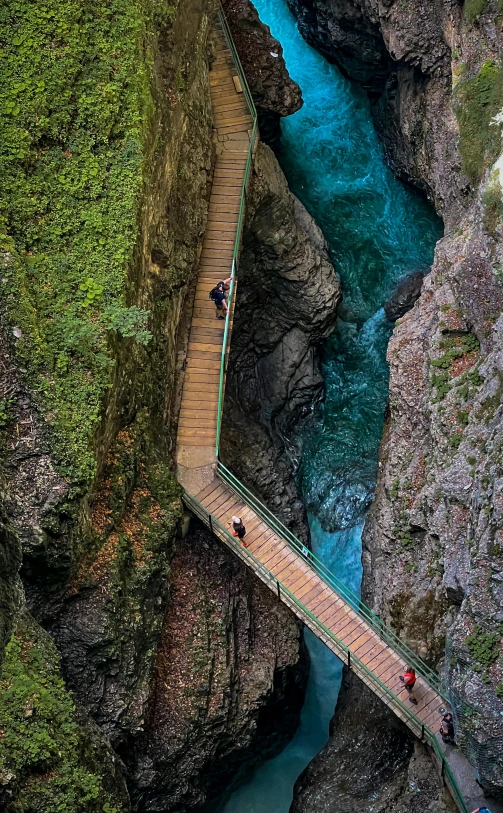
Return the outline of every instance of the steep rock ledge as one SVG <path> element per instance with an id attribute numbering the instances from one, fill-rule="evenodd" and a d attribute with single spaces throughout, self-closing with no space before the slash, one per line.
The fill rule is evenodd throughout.
<path id="1" fill-rule="evenodd" d="M 340 300 L 340 286 L 329 258 L 323 235 L 303 206 L 289 191 L 286 180 L 272 151 L 265 145 L 259 144 L 250 188 L 240 264 L 238 295 L 228 378 L 223 441 L 224 460 L 229 462 L 237 475 L 252 483 L 265 498 L 271 500 L 276 510 L 288 524 L 294 523 L 298 533 L 305 538 L 304 509 L 298 499 L 285 449 L 293 456 L 297 453 L 290 441 L 299 422 L 323 395 L 323 382 L 317 356 L 317 346 L 334 330 L 337 304 Z M 245 423 L 244 415 L 253 422 L 245 436 L 242 431 Z"/>
<path id="2" fill-rule="evenodd" d="M 302 106 L 301 90 L 288 74 L 284 60 L 282 46 L 270 33 L 269 27 L 262 23 L 253 4 L 248 0 L 225 0 L 224 5 L 226 16 L 252 95 L 257 111 L 261 140 L 277 151 L 280 147 L 281 130 L 280 125 L 281 117 L 293 114 Z"/>
<path id="3" fill-rule="evenodd" d="M 352 674 L 346 674 L 335 713 L 330 726 L 330 738 L 326 746 L 310 764 L 296 782 L 291 813 L 360 813 L 365 810 L 375 813 L 438 813 L 442 811 L 455 812 L 456 808 L 441 788 L 439 780 L 430 758 L 423 746 L 413 741 L 407 728 L 364 686 Z"/>
<path id="4" fill-rule="evenodd" d="M 427 192 L 444 218 L 447 234 L 437 247 L 434 267 L 413 310 L 398 322 L 388 352 L 391 373 L 390 406 L 383 439 L 376 497 L 364 532 L 364 593 L 369 603 L 432 664 L 444 668 L 459 709 L 457 739 L 476 762 L 483 786 L 490 792 L 503 794 L 503 625 L 500 495 L 501 457 L 502 237 L 502 190 L 493 162 L 501 153 L 501 130 L 491 122 L 501 109 L 501 10 L 495 2 L 481 2 L 418 4 L 372 0 L 289 0 L 305 36 L 371 92 L 375 121 L 394 172 Z"/>
<path id="5" fill-rule="evenodd" d="M 170 599 L 156 660 L 156 670 L 145 731 L 136 744 L 137 759 L 134 768 L 134 810 L 185 813 L 219 797 L 245 768 L 277 754 L 293 735 L 298 725 L 308 669 L 299 626 L 291 614 L 240 562 L 206 531 L 195 528 L 179 546 L 172 562 L 170 578 Z"/>

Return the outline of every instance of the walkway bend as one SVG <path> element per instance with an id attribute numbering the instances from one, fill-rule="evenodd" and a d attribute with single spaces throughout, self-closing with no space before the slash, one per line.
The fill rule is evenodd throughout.
<path id="1" fill-rule="evenodd" d="M 429 743 L 460 811 L 467 813 L 467 807 L 440 749 L 436 736 L 443 712 L 449 708 L 442 681 L 341 583 L 275 518 L 273 514 L 218 461 L 218 447 L 229 342 L 232 326 L 235 296 L 235 282 L 229 292 L 230 313 L 225 321 L 218 320 L 209 293 L 218 281 L 227 278 L 237 267 L 247 182 L 256 141 L 256 113 L 224 18 L 221 12 L 215 29 L 216 57 L 210 72 L 210 78 L 217 156 L 190 331 L 177 439 L 177 476 L 184 489 L 184 502 L 317 635 L 419 737 Z M 400 678 L 406 662 L 414 665 L 418 678 L 415 691 L 418 705 L 412 707 Z M 242 517 L 247 530 L 245 549 L 230 533 L 232 514 Z"/>

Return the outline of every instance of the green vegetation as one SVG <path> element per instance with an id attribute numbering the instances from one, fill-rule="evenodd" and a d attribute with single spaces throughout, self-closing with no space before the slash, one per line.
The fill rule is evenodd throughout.
<path id="1" fill-rule="evenodd" d="M 473 78 L 459 81 L 456 91 L 456 115 L 460 132 L 460 148 L 465 173 L 475 183 L 479 182 L 488 163 L 498 157 L 501 151 L 501 127 L 490 123 L 501 109 L 503 96 L 503 64 L 487 61 Z"/>
<path id="2" fill-rule="evenodd" d="M 489 0 L 465 0 L 463 10 L 463 14 L 468 23 L 472 24 L 486 9 Z"/>
<path id="3" fill-rule="evenodd" d="M 7 0 L 0 8 L 0 111 L 0 250 L 6 252 L 2 294 L 12 323 L 23 330 L 16 347 L 54 432 L 62 472 L 83 483 L 94 475 L 95 466 L 92 442 L 111 377 L 115 336 L 148 343 L 147 312 L 131 305 L 126 291 L 137 231 L 143 181 L 149 159 L 146 146 L 154 105 L 151 92 L 152 32 L 157 23 L 172 20 L 175 4 L 150 0 L 114 0 L 102 5 L 81 0 L 45 0 L 41 4 L 22 0 Z"/>
<path id="4" fill-rule="evenodd" d="M 489 666 L 497 659 L 499 652 L 500 632 L 486 633 L 480 625 L 475 624 L 473 634 L 467 637 L 466 642 L 469 651 L 476 662 L 473 668 L 480 673 L 483 669 L 485 674 Z"/>
<path id="5" fill-rule="evenodd" d="M 98 762 L 91 745 L 78 723 L 75 707 L 60 675 L 58 654 L 52 639 L 27 617 L 18 626 L 7 647 L 0 687 L 0 782 L 13 788 L 15 800 L 7 809 L 13 813 L 82 813 L 124 810 L 104 789 Z"/>
<path id="6" fill-rule="evenodd" d="M 6 427 L 9 422 L 11 418 L 10 416 L 9 401 L 5 399 L 0 400 L 0 429 Z"/>
<path id="7" fill-rule="evenodd" d="M 434 369 L 431 379 L 432 387 L 437 390 L 432 402 L 437 403 L 445 398 L 451 387 L 451 366 L 454 361 L 470 353 L 479 352 L 479 342 L 473 334 L 469 333 L 461 336 L 446 338 L 440 341 L 439 346 L 444 352 L 440 357 L 431 361 L 431 365 Z M 456 386 L 464 387 L 461 396 L 466 398 L 470 391 L 470 381 L 469 376 L 472 371 L 465 371 Z M 475 376 L 472 372 L 473 378 L 473 384 L 475 387 Z M 477 373 L 477 380 L 481 383 Z M 466 384 L 466 395 L 462 395 L 465 391 Z"/>
<path id="8" fill-rule="evenodd" d="M 493 173 L 493 177 L 483 196 L 484 213 L 483 217 L 484 227 L 489 234 L 494 235 L 497 227 L 503 217 L 503 190 L 499 178 L 499 173 Z"/>
<path id="9" fill-rule="evenodd" d="M 392 484 L 390 491 L 390 497 L 392 500 L 396 500 L 398 496 L 399 492 L 400 484 L 400 479 L 396 477 Z"/>
<path id="10" fill-rule="evenodd" d="M 495 693 L 498 698 L 503 698 L 503 680 L 501 683 L 500 681 L 496 687 Z"/>

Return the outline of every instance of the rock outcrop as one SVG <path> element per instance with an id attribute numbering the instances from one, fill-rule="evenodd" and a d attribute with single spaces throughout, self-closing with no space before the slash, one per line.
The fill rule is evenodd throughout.
<path id="1" fill-rule="evenodd" d="M 503 203 L 498 161 L 501 151 L 501 95 L 503 42 L 499 7 L 490 0 L 425 4 L 371 0 L 288 0 L 306 37 L 370 91 L 374 117 L 393 171 L 427 193 L 446 222 L 446 235 L 437 248 L 435 263 L 415 307 L 398 322 L 387 353 L 390 364 L 390 406 L 382 444 L 377 493 L 364 532 L 364 593 L 375 610 L 428 661 L 444 670 L 457 704 L 457 739 L 477 765 L 483 786 L 490 792 L 503 793 L 503 613 L 500 499 L 502 424 L 501 349 L 503 345 L 502 228 Z"/>
<path id="2" fill-rule="evenodd" d="M 331 722 L 329 742 L 316 758 L 312 761 L 296 782 L 291 813 L 361 813 L 368 810 L 377 813 L 433 813 L 457 810 L 452 802 L 443 794 L 438 776 L 427 752 L 418 742 L 414 742 L 408 730 L 370 691 L 351 675 L 347 675 L 340 693 L 336 712 Z"/>
<path id="3" fill-rule="evenodd" d="M 195 527 L 180 546 L 172 560 L 170 579 L 170 598 L 156 660 L 155 676 L 145 731 L 136 742 L 134 810 L 186 813 L 216 799 L 240 775 L 240 770 L 277 754 L 293 735 L 298 725 L 308 670 L 299 626 L 289 611 L 240 562 L 206 531 Z"/>
<path id="4" fill-rule="evenodd" d="M 302 527 L 303 509 L 297 498 L 291 472 L 291 463 L 285 457 L 285 449 L 294 460 L 296 455 L 292 440 L 300 421 L 323 395 L 323 383 L 316 349 L 335 327 L 336 309 L 341 297 L 339 281 L 334 272 L 323 235 L 303 206 L 289 191 L 285 178 L 272 151 L 265 145 L 259 144 L 250 188 L 240 264 L 238 294 L 226 397 L 226 423 L 223 439 L 224 459 L 229 461 L 237 475 L 254 484 L 260 494 L 271 500 L 279 515 L 305 537 Z M 253 423 L 250 432 L 243 435 L 243 413 Z"/>
<path id="5" fill-rule="evenodd" d="M 262 23 L 253 4 L 248 0 L 225 0 L 224 5 L 226 16 L 252 95 L 257 111 L 261 140 L 275 150 L 279 149 L 281 133 L 280 122 L 281 118 L 294 113 L 302 107 L 301 91 L 297 83 L 291 79 L 285 65 L 282 46 L 271 34 L 268 26 Z"/>

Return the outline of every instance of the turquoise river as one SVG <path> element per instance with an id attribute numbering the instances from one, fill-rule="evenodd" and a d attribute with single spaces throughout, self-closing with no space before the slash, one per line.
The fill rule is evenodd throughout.
<path id="1" fill-rule="evenodd" d="M 284 0 L 253 0 L 262 20 L 282 44 L 288 69 L 303 91 L 304 107 L 282 122 L 282 153 L 279 159 L 292 189 L 320 225 L 329 244 L 335 267 L 342 281 L 344 302 L 336 331 L 323 347 L 323 370 L 326 386 L 326 401 L 316 409 L 303 434 L 303 447 L 299 470 L 299 482 L 309 517 L 313 550 L 337 576 L 357 593 L 361 585 L 361 537 L 364 519 L 375 487 L 378 451 L 388 390 L 386 349 L 392 329 L 381 308 L 400 280 L 410 272 L 431 266 L 436 241 L 441 235 L 441 223 L 429 205 L 393 177 L 383 160 L 382 150 L 374 129 L 366 93 L 347 80 L 302 39 Z M 296 736 L 280 755 L 254 770 L 227 801 L 220 813 L 288 813 L 296 778 L 325 744 L 341 681 L 342 664 L 307 630 L 306 637 L 312 662 L 306 701 Z"/>

